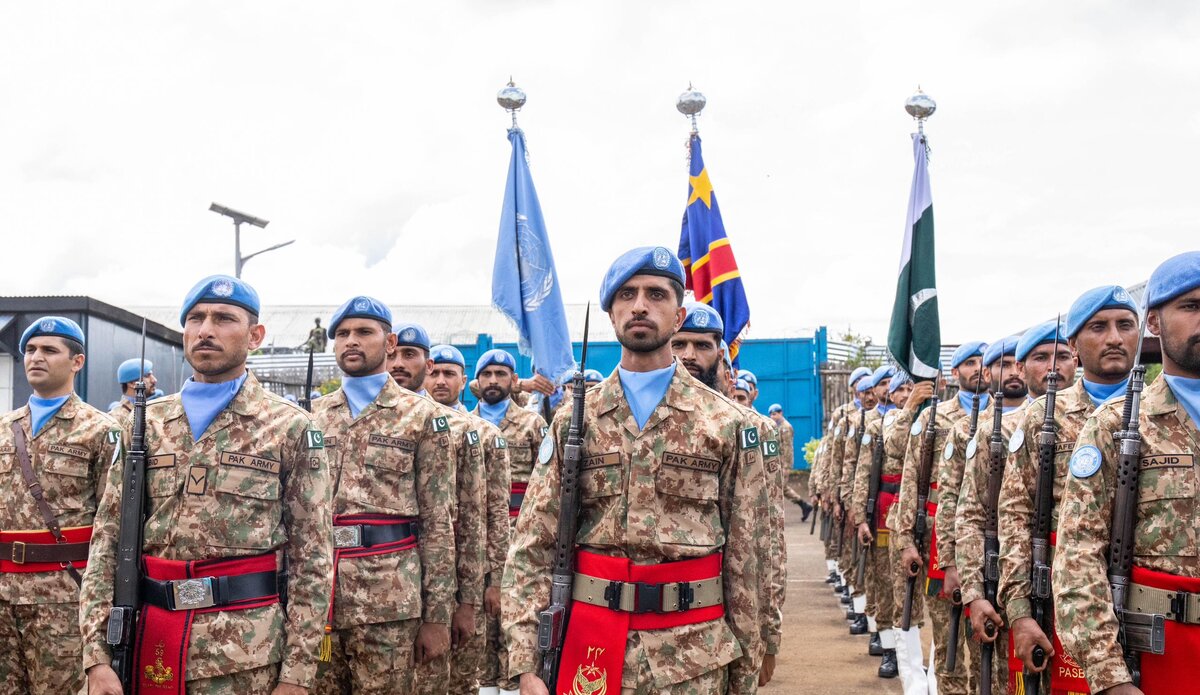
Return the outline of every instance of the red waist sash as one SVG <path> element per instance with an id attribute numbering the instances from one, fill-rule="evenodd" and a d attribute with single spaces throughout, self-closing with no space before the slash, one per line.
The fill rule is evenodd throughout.
<path id="1" fill-rule="evenodd" d="M 137 650 L 134 687 L 136 693 L 171 693 L 185 695 L 186 660 L 194 614 L 247 609 L 270 605 L 279 602 L 278 593 L 225 605 L 191 610 L 169 610 L 150 604 L 143 604 L 138 621 Z M 188 561 L 167 560 L 151 556 L 144 556 L 145 573 L 148 578 L 162 581 L 209 577 L 228 577 L 276 570 L 277 561 L 274 552 L 263 555 L 243 558 Z M 239 636 L 230 636 L 231 642 Z"/>
<path id="2" fill-rule="evenodd" d="M 57 541 L 51 531 L 45 529 L 41 530 L 0 531 L 0 543 L 24 543 L 30 545 L 56 545 Z M 28 573 L 58 571 L 66 569 L 65 563 L 56 562 L 14 562 L 12 557 L 0 557 L 0 573 Z M 84 527 L 70 527 L 60 529 L 67 543 L 90 543 L 93 530 L 91 526 Z M 82 571 L 87 563 L 85 559 L 72 561 L 72 565 L 78 570 Z"/>
<path id="3" fill-rule="evenodd" d="M 527 488 L 528 483 L 511 482 L 510 494 L 509 515 L 512 518 L 518 517 Z"/>
<path id="4" fill-rule="evenodd" d="M 624 660 L 629 630 L 656 630 L 722 619 L 725 613 L 723 604 L 667 613 L 630 613 L 576 601 L 572 604 L 561 654 L 558 681 L 552 692 L 578 693 L 577 684 L 586 685 L 584 692 L 616 694 L 621 691 Z M 722 554 L 718 552 L 701 558 L 653 565 L 636 565 L 629 559 L 606 556 L 579 550 L 576 556 L 576 572 L 609 581 L 661 584 L 708 579 L 722 574 Z"/>
<path id="5" fill-rule="evenodd" d="M 1194 695 L 1200 692 L 1200 682 L 1195 678 L 1196 664 L 1200 662 L 1200 625 L 1191 625 L 1168 619 L 1165 623 L 1165 653 L 1161 655 L 1146 653 L 1141 654 L 1141 690 L 1148 695 L 1157 695 L 1169 693 L 1173 695 Z M 1157 589 L 1200 594 L 1200 578 L 1182 577 L 1133 566 L 1132 582 Z"/>
<path id="6" fill-rule="evenodd" d="M 878 494 L 878 498 L 876 506 L 876 525 L 881 530 L 885 530 L 885 522 L 888 512 L 898 499 L 898 494 L 881 489 Z M 881 484 L 899 484 L 902 477 L 901 475 L 881 475 Z"/>

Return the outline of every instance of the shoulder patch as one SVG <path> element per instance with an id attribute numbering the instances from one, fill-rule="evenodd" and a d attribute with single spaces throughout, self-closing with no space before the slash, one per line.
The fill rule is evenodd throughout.
<path id="1" fill-rule="evenodd" d="M 1025 442 L 1025 432 L 1022 427 L 1018 427 L 1011 438 L 1010 437 L 1008 448 L 1010 453 L 1014 453 L 1020 450 L 1023 446 Z"/>
<path id="2" fill-rule="evenodd" d="M 554 436 L 546 436 L 545 435 L 539 448 L 539 452 L 538 459 L 539 463 L 544 464 L 548 463 L 553 456 L 555 445 Z"/>
<path id="3" fill-rule="evenodd" d="M 759 447 L 759 434 L 757 428 L 753 427 L 749 427 L 742 430 L 741 435 L 741 449 L 753 449 Z"/>
<path id="4" fill-rule="evenodd" d="M 445 416 L 437 416 L 432 419 L 433 432 L 445 432 L 449 430 L 448 418 Z"/>
<path id="5" fill-rule="evenodd" d="M 106 440 L 108 444 L 117 444 L 120 438 L 120 433 L 116 430 L 109 430 L 106 436 Z"/>
<path id="6" fill-rule="evenodd" d="M 542 437 L 546 437 L 549 431 L 549 426 L 543 426 L 541 427 L 540 428 L 540 436 Z"/>
<path id="7" fill-rule="evenodd" d="M 870 444 L 872 441 L 872 435 L 868 433 L 863 435 L 861 440 L 861 444 L 865 446 Z"/>
<path id="8" fill-rule="evenodd" d="M 500 436 L 495 436 L 495 448 L 500 449 L 507 449 L 507 443 L 504 437 Z"/>
<path id="9" fill-rule="evenodd" d="M 841 428 L 840 424 L 835 428 L 834 432 L 834 436 L 836 437 L 841 435 Z"/>
<path id="10" fill-rule="evenodd" d="M 851 439 L 855 436 L 856 430 L 856 425 L 851 425 L 848 430 L 847 437 Z"/>
<path id="11" fill-rule="evenodd" d="M 896 415 L 893 413 L 889 413 L 885 418 L 883 422 L 883 427 L 889 427 L 893 424 L 896 419 Z"/>
<path id="12" fill-rule="evenodd" d="M 763 449 L 764 458 L 774 457 L 779 455 L 780 451 L 780 447 L 778 442 L 773 440 L 769 440 L 764 443 L 764 451 Z"/>
<path id="13" fill-rule="evenodd" d="M 913 424 L 910 429 L 910 435 L 915 436 L 919 435 L 923 430 L 923 424 L 921 420 L 917 419 Z"/>
<path id="14" fill-rule="evenodd" d="M 1090 477 L 1098 471 L 1101 465 L 1102 459 L 1101 453 L 1098 448 L 1092 445 L 1086 445 L 1075 450 L 1070 461 L 1069 469 L 1073 477 L 1080 479 L 1085 479 Z"/>
<path id="15" fill-rule="evenodd" d="M 966 459 L 973 459 L 977 451 L 978 447 L 978 441 L 973 438 L 968 442 L 966 449 Z"/>
<path id="16" fill-rule="evenodd" d="M 324 449 L 324 435 L 320 430 L 310 429 L 306 431 L 306 443 L 308 449 Z"/>
<path id="17" fill-rule="evenodd" d="M 476 446 L 480 443 L 480 438 L 478 432 L 474 430 L 472 430 L 467 433 L 467 441 L 470 446 Z"/>
<path id="18" fill-rule="evenodd" d="M 943 456 L 944 460 L 949 460 L 954 456 L 955 449 L 953 441 L 948 439 L 944 448 L 943 452 Z"/>

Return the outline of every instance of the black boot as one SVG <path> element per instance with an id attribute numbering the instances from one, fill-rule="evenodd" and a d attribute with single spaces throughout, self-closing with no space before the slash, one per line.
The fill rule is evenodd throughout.
<path id="1" fill-rule="evenodd" d="M 835 574 L 835 581 L 833 587 L 833 593 L 838 594 L 843 593 L 845 589 L 845 585 L 842 581 L 840 575 Z"/>
<path id="2" fill-rule="evenodd" d="M 838 581 L 838 577 L 835 571 L 831 570 L 828 576 L 825 581 L 825 584 L 836 585 Z"/>
<path id="3" fill-rule="evenodd" d="M 848 586 L 843 588 L 841 595 L 840 602 L 843 605 L 850 605 L 852 601 L 850 591 Z"/>
<path id="4" fill-rule="evenodd" d="M 879 632 L 873 632 L 870 636 L 868 651 L 869 656 L 883 656 L 884 652 L 881 643 Z"/>
<path id="5" fill-rule="evenodd" d="M 862 635 L 867 634 L 869 625 L 866 615 L 861 613 L 855 613 L 848 632 L 852 635 Z"/>
<path id="6" fill-rule="evenodd" d="M 883 651 L 882 660 L 877 672 L 879 677 L 889 679 L 898 677 L 898 665 L 896 649 L 887 649 Z"/>
<path id="7" fill-rule="evenodd" d="M 803 500 L 797 500 L 797 504 L 800 506 L 803 511 L 801 522 L 806 522 L 813 510 L 813 506 L 810 504 Z"/>

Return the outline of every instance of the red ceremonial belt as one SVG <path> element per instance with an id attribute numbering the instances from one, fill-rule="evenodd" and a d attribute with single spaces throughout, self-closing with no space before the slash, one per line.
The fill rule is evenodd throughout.
<path id="1" fill-rule="evenodd" d="M 138 620 L 137 655 L 135 666 L 135 693 L 173 693 L 185 695 L 186 661 L 193 620 L 196 614 L 257 608 L 277 603 L 279 599 L 277 593 L 218 606 L 213 606 L 191 610 L 171 610 L 144 602 Z M 167 560 L 151 556 L 144 556 L 144 565 L 147 578 L 160 581 L 181 580 L 211 577 L 232 577 L 263 572 L 275 572 L 277 563 L 275 552 L 253 557 L 191 561 Z"/>
<path id="2" fill-rule="evenodd" d="M 1175 695 L 1195 695 L 1200 692 L 1200 682 L 1195 678 L 1196 664 L 1200 662 L 1200 625 L 1186 624 L 1169 618 L 1165 623 L 1165 654 L 1141 653 L 1141 690 L 1148 695 L 1170 694 Z M 1162 590 L 1191 593 L 1200 593 L 1200 578 L 1191 578 L 1178 576 L 1134 566 L 1132 574 L 1133 583 Z"/>
<path id="3" fill-rule="evenodd" d="M 510 518 L 514 518 L 518 516 L 527 490 L 528 483 L 512 482 L 510 492 L 509 514 Z"/>
<path id="4" fill-rule="evenodd" d="M 21 531 L 0 531 L 0 542 L 14 545 L 12 556 L 6 557 L 0 556 L 0 573 L 27 573 L 59 571 L 67 568 L 62 562 L 21 562 L 17 550 L 22 544 L 54 546 L 58 543 L 50 530 L 23 530 Z M 85 527 L 70 527 L 60 529 L 67 543 L 90 543 L 93 529 L 90 525 Z M 71 561 L 75 568 L 82 571 L 86 566 L 86 559 Z"/>
<path id="5" fill-rule="evenodd" d="M 584 692 L 616 694 L 621 691 L 627 639 L 629 630 L 656 630 L 722 619 L 726 613 L 722 604 L 666 613 L 632 613 L 576 601 L 572 605 L 561 655 L 558 680 L 554 693 L 577 693 L 582 684 L 587 686 Z M 653 565 L 636 565 L 629 559 L 600 555 L 580 550 L 576 553 L 576 572 L 601 579 L 629 583 L 662 584 L 703 580 L 722 575 L 722 554 L 718 552 L 701 558 Z"/>
<path id="6" fill-rule="evenodd" d="M 884 522 L 890 509 L 898 499 L 898 493 L 884 490 L 881 485 L 876 507 L 876 524 L 882 528 L 884 527 Z M 881 475 L 881 484 L 899 485 L 902 476 L 898 474 L 896 475 Z"/>

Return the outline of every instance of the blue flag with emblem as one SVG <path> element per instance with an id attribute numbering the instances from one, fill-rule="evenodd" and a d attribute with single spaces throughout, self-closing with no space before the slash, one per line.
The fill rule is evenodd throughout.
<path id="1" fill-rule="evenodd" d="M 576 367 L 559 284 L 544 220 L 529 168 L 523 131 L 515 127 L 507 132 L 512 150 L 492 277 L 492 304 L 513 322 L 519 333 L 519 350 L 524 355 L 532 357 L 535 371 L 558 383 L 575 371 Z"/>
<path id="2" fill-rule="evenodd" d="M 699 134 L 693 133 L 690 140 L 690 165 L 688 198 L 683 219 L 678 254 L 685 268 L 687 289 L 691 289 L 697 301 L 710 305 L 720 314 L 724 323 L 724 338 L 729 346 L 734 367 L 738 365 L 739 337 L 749 322 L 750 312 L 742 280 L 703 159 Z"/>

